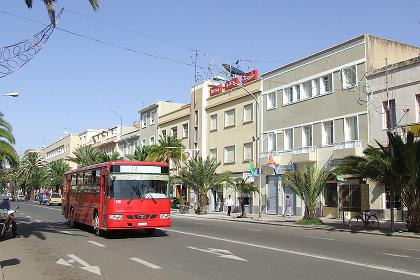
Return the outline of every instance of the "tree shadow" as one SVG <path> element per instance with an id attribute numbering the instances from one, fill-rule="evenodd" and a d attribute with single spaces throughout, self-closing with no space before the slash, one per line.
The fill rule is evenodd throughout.
<path id="1" fill-rule="evenodd" d="M 125 230 L 111 231 L 106 233 L 104 237 L 107 239 L 117 239 L 138 238 L 159 238 L 168 237 L 169 235 L 165 232 L 161 230 L 157 229 L 155 231 L 152 235 L 147 233 L 143 230 L 138 229 L 134 229 L 132 230 Z"/>

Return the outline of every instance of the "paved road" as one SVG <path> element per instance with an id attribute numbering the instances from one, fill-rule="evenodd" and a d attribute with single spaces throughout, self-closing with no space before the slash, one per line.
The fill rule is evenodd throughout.
<path id="1" fill-rule="evenodd" d="M 0 259 L 4 268 L 5 279 L 21 279 L 26 276 L 35 279 L 205 279 L 323 279 L 420 279 L 420 244 L 419 240 L 381 236 L 374 236 L 342 232 L 334 232 L 307 229 L 200 219 L 175 215 L 172 228 L 158 231 L 154 237 L 149 237 L 141 232 L 127 232 L 111 235 L 107 238 L 96 237 L 86 228 L 71 229 L 66 225 L 59 208 L 20 203 L 18 221 L 20 237 L 15 239 L 8 239 L 0 243 Z"/>

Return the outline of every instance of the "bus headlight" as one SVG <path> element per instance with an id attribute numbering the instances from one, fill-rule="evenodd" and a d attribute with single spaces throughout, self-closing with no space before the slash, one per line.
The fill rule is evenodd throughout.
<path id="1" fill-rule="evenodd" d="M 169 219 L 170 218 L 170 214 L 160 214 L 160 219 Z"/>
<path id="2" fill-rule="evenodd" d="M 123 219 L 123 215 L 119 214 L 111 214 L 113 215 L 109 215 L 109 219 L 112 220 L 121 220 Z"/>

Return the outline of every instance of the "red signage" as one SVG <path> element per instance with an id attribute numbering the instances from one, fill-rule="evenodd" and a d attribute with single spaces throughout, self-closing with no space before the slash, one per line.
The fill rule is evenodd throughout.
<path id="1" fill-rule="evenodd" d="M 221 83 L 220 85 L 214 86 L 213 85 L 210 89 L 210 96 L 212 96 L 222 93 L 223 89 L 223 87 Z"/>
<path id="2" fill-rule="evenodd" d="M 240 80 L 238 77 L 236 77 L 231 80 L 226 82 L 225 85 L 225 90 L 229 90 L 238 86 L 239 86 Z"/>
<path id="3" fill-rule="evenodd" d="M 247 73 L 242 76 L 242 84 L 246 84 L 250 82 L 258 79 L 259 77 L 259 75 L 258 70 L 252 70 L 252 71 Z"/>

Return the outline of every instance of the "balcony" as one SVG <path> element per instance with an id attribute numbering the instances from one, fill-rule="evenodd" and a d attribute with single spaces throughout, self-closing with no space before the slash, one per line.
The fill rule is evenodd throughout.
<path id="1" fill-rule="evenodd" d="M 346 141 L 334 144 L 333 149 L 333 157 L 336 158 L 343 158 L 347 156 L 362 156 L 363 154 L 363 141 L 359 140 L 353 140 L 349 141 Z"/>
<path id="2" fill-rule="evenodd" d="M 317 147 L 311 146 L 307 146 L 309 147 L 294 148 L 291 153 L 292 153 L 292 161 L 297 163 L 302 162 L 313 162 L 317 161 Z"/>

